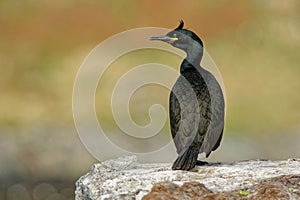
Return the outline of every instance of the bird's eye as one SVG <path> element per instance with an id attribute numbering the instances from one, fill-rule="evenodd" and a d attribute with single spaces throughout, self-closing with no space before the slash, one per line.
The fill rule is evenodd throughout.
<path id="1" fill-rule="evenodd" d="M 177 37 L 177 34 L 175 33 L 174 32 L 173 37 Z"/>

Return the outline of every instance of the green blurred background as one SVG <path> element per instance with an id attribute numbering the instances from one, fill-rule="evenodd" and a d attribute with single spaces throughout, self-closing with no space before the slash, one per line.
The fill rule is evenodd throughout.
<path id="1" fill-rule="evenodd" d="M 173 28 L 177 26 L 179 19 L 183 19 L 187 27 L 196 32 L 204 40 L 206 49 L 213 58 L 220 70 L 226 88 L 227 104 L 227 112 L 225 136 L 220 149 L 212 155 L 211 160 L 227 161 L 256 158 L 281 159 L 300 156 L 300 25 L 300 2 L 296 0 L 256 0 L 182 1 L 118 1 L 48 0 L 42 1 L 32 0 L 16 1 L 0 0 L 0 85 L 1 89 L 0 108 L 0 199 L 8 199 L 27 199 L 73 199 L 74 184 L 77 179 L 86 172 L 96 160 L 85 150 L 77 135 L 72 116 L 72 96 L 73 84 L 80 65 L 89 52 L 100 42 L 114 34 L 136 27 L 158 27 Z M 133 118 L 142 124 L 147 122 L 147 110 L 143 108 L 150 103 L 140 100 L 133 112 Z M 102 117 L 108 127 L 112 121 L 105 113 Z M 116 78 L 125 69 L 112 71 Z M 107 105 L 108 101 L 97 104 L 97 109 Z M 148 90 L 155 92 L 161 89 L 153 87 Z M 134 56 L 122 62 L 129 64 Z M 175 66 L 179 68 L 179 60 L 174 60 Z M 167 91 L 162 91 L 167 97 Z M 137 53 L 136 58 L 142 57 Z M 158 52 L 149 52 L 153 55 Z"/>

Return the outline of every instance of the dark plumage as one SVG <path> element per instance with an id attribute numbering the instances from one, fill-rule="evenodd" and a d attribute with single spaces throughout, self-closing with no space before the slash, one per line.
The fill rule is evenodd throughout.
<path id="1" fill-rule="evenodd" d="M 216 150 L 220 144 L 223 132 L 224 124 L 224 100 L 221 88 L 213 75 L 209 72 L 200 66 L 200 62 L 203 56 L 203 43 L 197 35 L 191 31 L 183 28 L 184 24 L 182 20 L 179 26 L 165 36 L 151 37 L 150 40 L 158 40 L 166 42 L 186 52 L 187 56 L 181 64 L 180 71 L 180 75 L 174 85 L 170 94 L 169 107 L 171 132 L 177 150 L 178 156 L 171 169 L 178 170 L 189 170 L 195 167 L 199 153 L 205 153 L 207 158 L 212 151 Z"/>

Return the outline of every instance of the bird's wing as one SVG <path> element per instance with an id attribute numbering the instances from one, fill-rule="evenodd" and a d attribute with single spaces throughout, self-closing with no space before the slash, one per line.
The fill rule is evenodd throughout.
<path id="1" fill-rule="evenodd" d="M 206 81 L 208 84 L 209 91 L 211 99 L 211 120 L 209 125 L 202 145 L 200 151 L 200 153 L 204 152 L 206 153 L 206 157 L 208 157 L 210 153 L 218 148 L 220 144 L 220 142 L 222 138 L 224 127 L 224 118 L 225 110 L 224 112 L 225 106 L 224 99 L 223 95 L 222 90 L 215 78 L 210 74 L 208 74 L 207 78 L 206 76 Z"/>
<path id="2" fill-rule="evenodd" d="M 189 83 L 181 76 L 180 76 L 173 87 L 170 96 L 170 105 L 169 109 L 170 113 L 170 121 L 171 131 L 174 142 L 177 149 L 177 153 L 180 154 L 184 152 L 192 143 L 197 145 L 198 148 L 200 148 L 204 136 L 197 133 L 199 129 L 199 124 L 203 124 L 203 118 L 200 114 L 199 102 L 197 97 L 195 93 Z"/>
<path id="3" fill-rule="evenodd" d="M 179 102 L 172 90 L 170 94 L 169 105 L 170 119 L 170 123 L 171 131 L 173 139 L 175 138 L 176 134 L 178 131 L 180 124 L 179 125 L 181 118 L 181 111 L 180 107 Z"/>

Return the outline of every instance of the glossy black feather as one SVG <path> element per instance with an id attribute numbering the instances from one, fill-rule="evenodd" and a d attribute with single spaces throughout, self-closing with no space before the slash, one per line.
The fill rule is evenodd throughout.
<path id="1" fill-rule="evenodd" d="M 152 37 L 151 40 L 160 40 L 168 43 L 175 47 L 185 51 L 187 55 L 181 64 L 180 71 L 180 75 L 174 85 L 170 94 L 169 104 L 170 120 L 170 124 L 173 140 L 177 150 L 178 156 L 171 169 L 178 170 L 190 170 L 197 164 L 198 153 L 205 153 L 207 158 L 212 151 L 216 150 L 219 146 L 222 138 L 224 126 L 224 111 L 225 107 L 223 94 L 220 85 L 212 74 L 199 65 L 203 56 L 203 50 L 204 46 L 202 41 L 196 34 L 189 30 L 183 28 L 184 23 L 181 21 L 179 26 L 165 36 L 161 37 Z"/>
<path id="2" fill-rule="evenodd" d="M 198 68 L 184 65 L 191 65 L 188 61 L 184 60 L 182 64 L 181 68 L 186 68 L 181 73 L 174 86 L 170 95 L 169 107 L 170 115 L 170 123 L 172 136 L 179 156 L 174 163 L 172 169 L 190 170 L 196 165 L 198 153 L 205 153 L 207 157 L 210 155 L 211 151 L 216 150 L 220 143 L 224 125 L 224 101 L 221 88 L 216 80 L 211 73 L 198 66 Z M 197 100 L 198 106 L 194 101 L 195 95 Z M 195 125 L 195 120 L 198 116 L 199 120 Z M 190 86 L 193 90 L 187 90 Z"/>

